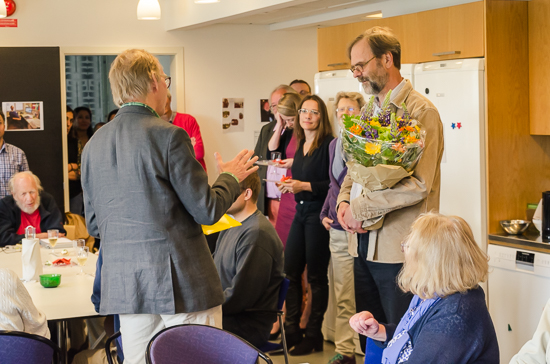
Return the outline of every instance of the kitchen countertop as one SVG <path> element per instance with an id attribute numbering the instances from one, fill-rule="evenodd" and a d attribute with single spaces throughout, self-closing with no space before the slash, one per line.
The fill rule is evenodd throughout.
<path id="1" fill-rule="evenodd" d="M 543 242 L 540 234 L 533 234 L 529 230 L 525 233 L 520 235 L 512 235 L 502 232 L 487 235 L 489 239 L 489 244 L 500 245 L 520 249 L 525 249 L 532 250 L 545 253 L 550 253 L 550 242 Z"/>

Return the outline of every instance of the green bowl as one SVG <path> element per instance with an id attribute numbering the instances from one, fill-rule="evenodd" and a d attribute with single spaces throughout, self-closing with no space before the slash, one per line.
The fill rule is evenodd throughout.
<path id="1" fill-rule="evenodd" d="M 54 288 L 60 285 L 61 278 L 61 274 L 42 274 L 44 275 L 40 275 L 40 283 L 43 287 L 48 288 Z"/>

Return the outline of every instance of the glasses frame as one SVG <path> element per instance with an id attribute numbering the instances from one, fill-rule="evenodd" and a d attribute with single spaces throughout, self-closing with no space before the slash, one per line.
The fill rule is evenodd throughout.
<path id="1" fill-rule="evenodd" d="M 370 62 L 377 57 L 375 56 L 372 57 L 372 58 L 365 62 L 360 62 L 350 67 L 350 71 L 354 74 L 356 70 L 360 72 L 361 74 L 363 71 L 365 66 L 367 66 L 369 62 Z"/>
<path id="2" fill-rule="evenodd" d="M 166 75 L 163 77 L 165 78 L 165 82 L 168 89 L 171 85 L 171 77 Z"/>
<path id="3" fill-rule="evenodd" d="M 339 112 L 345 112 L 347 111 L 352 112 L 356 110 L 358 108 L 352 107 L 344 107 L 340 108 L 337 108 L 336 111 Z"/>
<path id="4" fill-rule="evenodd" d="M 321 115 L 320 114 L 320 111 L 316 110 L 310 110 L 302 108 L 303 109 L 299 109 L 298 112 L 300 114 L 311 114 L 317 116 Z"/>

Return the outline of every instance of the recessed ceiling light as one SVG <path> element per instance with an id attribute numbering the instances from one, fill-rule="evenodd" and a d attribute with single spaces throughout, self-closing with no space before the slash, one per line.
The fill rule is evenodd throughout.
<path id="1" fill-rule="evenodd" d="M 195 3 L 200 4 L 217 3 L 221 1 L 219 0 L 194 0 Z"/>
<path id="2" fill-rule="evenodd" d="M 382 11 L 377 11 L 379 12 L 372 13 L 365 16 L 366 18 L 371 19 L 383 18 L 383 14 Z"/>

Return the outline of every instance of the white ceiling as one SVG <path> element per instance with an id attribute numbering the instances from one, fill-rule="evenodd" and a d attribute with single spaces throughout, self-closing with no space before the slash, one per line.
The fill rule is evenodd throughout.
<path id="1" fill-rule="evenodd" d="M 240 17 L 226 21 L 225 23 L 264 25 L 270 25 L 276 23 L 284 22 L 301 18 L 333 12 L 339 10 L 355 8 L 362 5 L 378 3 L 389 0 L 318 0 L 296 5 L 292 5 L 283 8 L 267 9 L 263 12 L 257 14 Z M 365 16 L 357 14 L 358 17 Z"/>
<path id="2" fill-rule="evenodd" d="M 293 29 L 308 27 L 324 27 L 369 20 L 364 17 L 373 13 L 382 11 L 384 17 L 390 17 L 473 2 L 482 0 L 222 0 L 218 3 L 208 4 L 195 4 L 193 0 L 162 0 L 161 4 L 163 17 L 167 30 L 184 29 L 189 29 L 217 24 L 248 24 L 269 26 L 271 30 Z"/>

